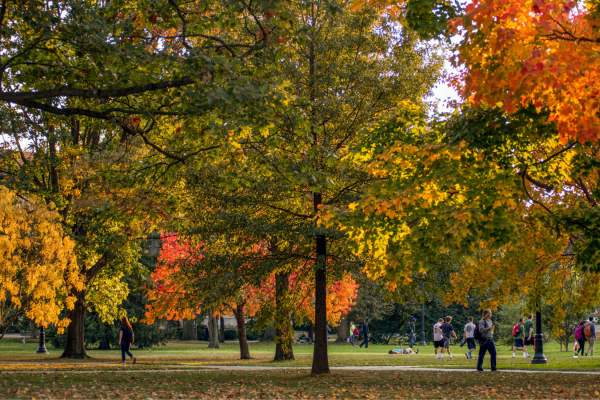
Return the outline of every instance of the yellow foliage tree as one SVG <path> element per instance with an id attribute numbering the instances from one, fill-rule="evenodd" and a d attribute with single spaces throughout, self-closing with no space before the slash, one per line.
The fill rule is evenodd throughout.
<path id="1" fill-rule="evenodd" d="M 69 309 L 73 308 L 75 298 L 68 295 L 67 289 L 73 287 L 79 290 L 83 289 L 83 280 L 78 272 L 74 249 L 75 243 L 64 235 L 59 216 L 53 205 L 49 207 L 36 201 L 19 199 L 14 193 L 0 185 L 0 319 L 1 339 L 11 324 L 21 315 L 25 315 L 39 325 L 55 324 L 61 332 L 69 323 L 69 319 L 60 319 L 59 315 L 65 306 Z"/>

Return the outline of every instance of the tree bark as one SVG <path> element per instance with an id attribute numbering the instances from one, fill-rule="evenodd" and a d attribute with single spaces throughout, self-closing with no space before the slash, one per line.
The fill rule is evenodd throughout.
<path id="1" fill-rule="evenodd" d="M 237 304 L 234 314 L 236 319 L 237 325 L 238 337 L 240 349 L 240 359 L 251 359 L 246 334 L 244 314 L 244 304 Z"/>
<path id="2" fill-rule="evenodd" d="M 221 343 L 225 343 L 225 334 L 224 319 L 222 315 L 220 317 L 220 336 L 219 340 Z"/>
<path id="3" fill-rule="evenodd" d="M 315 283 L 315 342 L 313 356 L 313 361 L 311 373 L 314 375 L 326 374 L 330 373 L 328 362 L 327 335 L 327 306 L 326 301 L 327 295 L 326 258 L 327 254 L 326 249 L 327 239 L 323 234 L 316 237 L 316 258 Z M 319 196 L 319 204 L 321 204 Z"/>
<path id="4" fill-rule="evenodd" d="M 209 343 L 208 348 L 219 348 L 218 335 L 218 317 L 214 317 L 213 314 L 212 309 L 209 313 L 208 327 L 209 329 Z"/>
<path id="5" fill-rule="evenodd" d="M 284 272 L 282 273 L 277 273 L 275 277 L 276 283 L 276 326 L 277 324 L 275 343 L 276 341 L 276 349 L 274 361 L 294 360 L 293 347 L 293 331 L 290 319 L 291 317 L 286 300 L 289 290 L 289 282 L 290 272 Z"/>
<path id="6" fill-rule="evenodd" d="M 37 333 L 39 328 L 37 328 L 33 320 L 30 320 L 29 322 L 30 338 L 33 339 L 37 339 Z"/>
<path id="7" fill-rule="evenodd" d="M 265 328 L 265 332 L 261 340 L 261 342 L 270 342 L 274 340 L 275 336 L 275 331 L 273 325 L 267 325 Z"/>
<path id="8" fill-rule="evenodd" d="M 338 329 L 338 336 L 336 340 L 336 343 L 347 343 L 347 339 L 349 336 L 349 326 L 347 318 L 347 314 L 342 314 L 340 321 L 340 323 Z"/>
<path id="9" fill-rule="evenodd" d="M 60 358 L 81 359 L 89 358 L 85 350 L 84 337 L 84 323 L 86 306 L 85 299 L 85 290 L 75 292 L 76 300 L 73 309 L 67 312 L 67 317 L 71 321 L 67 328 L 67 335 L 65 349 Z"/>
<path id="10" fill-rule="evenodd" d="M 196 331 L 195 324 L 194 320 L 182 319 L 183 324 L 183 328 L 182 341 L 193 340 L 197 340 L 197 336 Z"/>

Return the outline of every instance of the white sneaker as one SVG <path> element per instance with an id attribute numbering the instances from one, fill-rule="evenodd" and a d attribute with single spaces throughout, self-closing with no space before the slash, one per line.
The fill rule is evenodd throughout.
<path id="1" fill-rule="evenodd" d="M 513 354 L 512 357 L 513 358 L 517 357 Z"/>
<path id="2" fill-rule="evenodd" d="M 436 354 L 435 359 L 439 359 L 439 355 L 438 357 Z"/>
<path id="3" fill-rule="evenodd" d="M 450 357 L 450 359 L 454 359 L 455 358 L 452 354 Z"/>
<path id="4" fill-rule="evenodd" d="M 573 358 L 578 358 L 578 356 L 576 355 L 574 355 Z"/>

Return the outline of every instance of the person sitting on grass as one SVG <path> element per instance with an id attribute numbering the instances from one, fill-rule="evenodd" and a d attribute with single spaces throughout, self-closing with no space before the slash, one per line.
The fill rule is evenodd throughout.
<path id="1" fill-rule="evenodd" d="M 389 354 L 417 354 L 419 353 L 419 349 L 418 349 L 415 351 L 412 350 L 412 348 L 402 349 L 402 346 L 399 347 L 389 351 Z"/>

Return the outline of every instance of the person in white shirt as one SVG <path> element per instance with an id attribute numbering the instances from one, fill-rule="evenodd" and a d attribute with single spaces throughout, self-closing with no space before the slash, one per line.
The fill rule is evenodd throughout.
<path id="1" fill-rule="evenodd" d="M 434 337 L 435 357 L 436 359 L 441 358 L 442 358 L 442 355 L 438 356 L 438 348 L 443 348 L 443 334 L 441 328 L 441 327 L 443 323 L 443 319 L 440 318 L 433 328 Z"/>
<path id="2" fill-rule="evenodd" d="M 468 359 L 472 359 L 472 352 L 476 347 L 474 336 L 475 325 L 473 322 L 473 317 L 469 317 L 467 323 L 464 328 L 464 334 L 463 339 L 465 339 L 469 350 L 465 354 Z"/>

